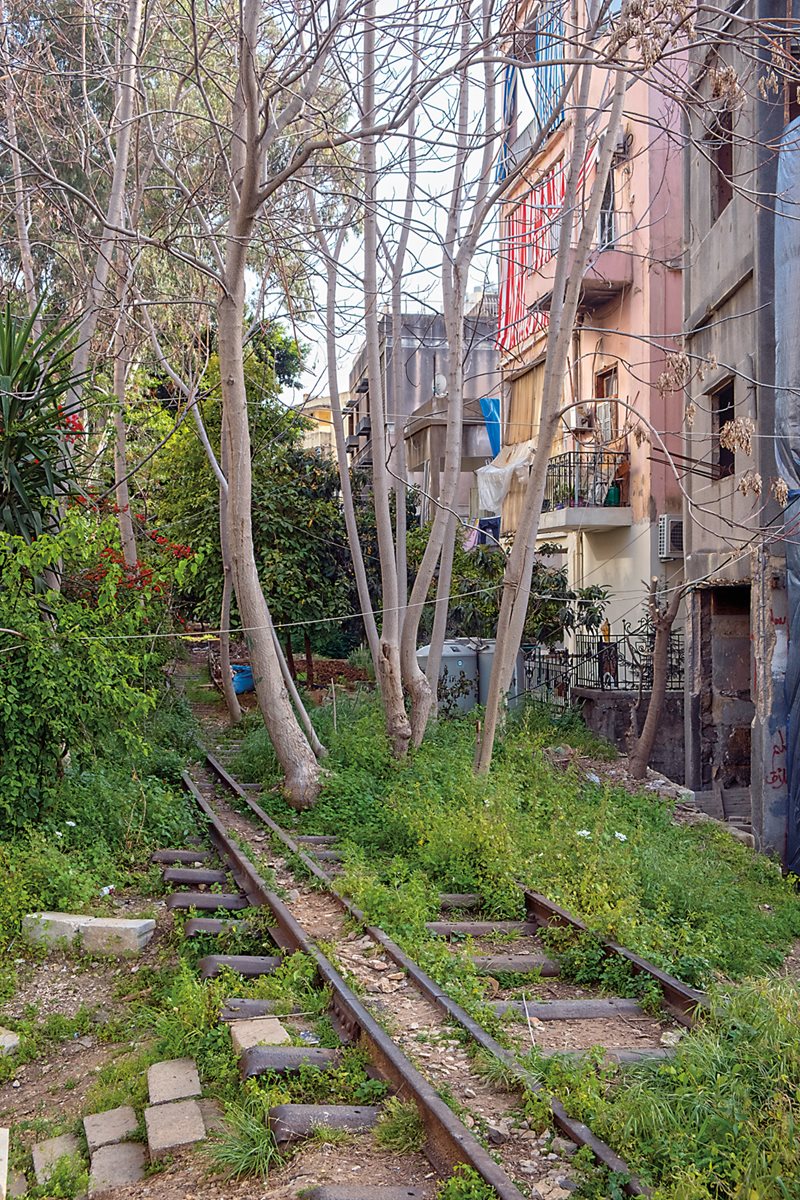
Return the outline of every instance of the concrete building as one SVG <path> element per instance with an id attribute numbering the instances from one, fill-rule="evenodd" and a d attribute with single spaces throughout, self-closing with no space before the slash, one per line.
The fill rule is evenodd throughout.
<path id="1" fill-rule="evenodd" d="M 686 603 L 687 656 L 685 717 L 686 783 L 698 793 L 698 802 L 714 816 L 732 819 L 752 830 L 759 846 L 785 857 L 787 837 L 787 772 L 784 679 L 787 657 L 787 600 L 781 514 L 770 487 L 779 474 L 775 460 L 775 342 L 774 197 L 778 163 L 777 144 L 785 124 L 798 115 L 797 81 L 761 91 L 752 84 L 752 50 L 721 36 L 717 53 L 691 65 L 690 82 L 698 99 L 686 119 L 684 329 L 690 376 L 687 387 L 692 421 L 685 434 L 685 558 L 687 578 L 696 582 Z M 787 14 L 776 4 L 752 0 L 736 7 L 735 19 L 723 8 L 718 18 L 721 31 L 766 18 L 778 21 Z M 752 452 L 731 443 L 724 428 L 740 418 L 752 422 Z M 748 83 L 739 93 L 720 93 L 719 80 L 727 66 Z M 748 471 L 761 478 L 761 494 L 741 485 Z M 780 303 L 796 310 L 797 298 L 782 294 Z M 759 533 L 774 528 L 776 539 Z"/>
<path id="2" fill-rule="evenodd" d="M 657 575 L 665 588 L 681 585 L 683 573 L 681 494 L 662 452 L 681 450 L 682 397 L 662 385 L 668 355 L 681 324 L 682 180 L 678 106 L 640 81 L 631 85 L 594 243 L 583 279 L 580 305 L 563 385 L 564 417 L 551 454 L 539 542 L 558 543 L 565 552 L 570 586 L 605 585 L 611 592 L 607 615 L 613 630 L 626 618 L 636 624 L 642 615 L 648 580 Z M 519 108 L 509 134 L 508 162 L 526 167 L 503 196 L 500 215 L 501 261 L 499 341 L 503 379 L 503 449 L 495 465 L 507 473 L 507 490 L 502 499 L 502 536 L 513 538 L 538 433 L 548 324 L 565 183 L 575 124 L 568 104 L 536 152 L 532 140 L 554 109 L 564 81 L 564 67 L 536 68 L 538 53 L 548 56 L 551 37 L 560 38 L 561 4 L 518 8 L 515 56 L 531 60 L 531 79 L 517 86 L 518 97 L 532 96 L 534 104 Z M 591 132 L 580 203 L 586 203 L 591 189 L 603 116 Z M 597 72 L 593 104 L 598 103 L 605 76 Z"/>
<path id="3" fill-rule="evenodd" d="M 438 496 L 443 460 L 447 402 L 448 347 L 443 314 L 403 313 L 399 352 L 402 360 L 402 386 L 396 395 L 392 365 L 393 345 L 390 316 L 381 317 L 379 325 L 381 372 L 390 438 L 405 437 L 408 483 L 420 487 L 422 520 L 432 517 L 431 505 Z M 465 416 L 462 437 L 462 475 L 458 496 L 459 516 L 471 516 L 475 501 L 475 469 L 493 457 L 479 400 L 498 395 L 499 380 L 495 345 L 496 323 L 496 298 L 488 297 L 476 302 L 465 318 Z M 366 346 L 358 352 L 350 374 L 350 398 L 344 413 L 348 452 L 355 467 L 372 465 L 371 411 Z"/>
<path id="4" fill-rule="evenodd" d="M 305 395 L 302 410 L 303 416 L 313 422 L 313 427 L 305 431 L 303 438 L 303 445 L 306 450 L 319 450 L 335 455 L 335 437 L 330 398 L 326 396 L 315 398 Z"/>

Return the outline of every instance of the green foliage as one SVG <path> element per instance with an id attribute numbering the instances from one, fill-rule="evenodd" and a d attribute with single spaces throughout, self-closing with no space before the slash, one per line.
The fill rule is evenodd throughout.
<path id="1" fill-rule="evenodd" d="M 389 1097 L 385 1103 L 374 1136 L 378 1145 L 398 1153 L 408 1153 L 420 1150 L 426 1139 L 425 1130 L 416 1104 L 412 1101 L 404 1102 L 397 1097 Z"/>
<path id="2" fill-rule="evenodd" d="M 475 1170 L 467 1165 L 460 1164 L 455 1167 L 452 1175 L 438 1187 L 436 1194 L 437 1200 L 492 1200 L 495 1194 L 492 1188 L 484 1182 Z"/>
<path id="3" fill-rule="evenodd" d="M 88 1187 L 89 1175 L 86 1165 L 78 1155 L 65 1155 L 60 1158 L 54 1166 L 46 1184 L 33 1186 L 27 1190 L 26 1195 L 30 1200 L 72 1200 L 72 1198 L 86 1195 Z"/>
<path id="4" fill-rule="evenodd" d="M 72 472 L 66 444 L 83 433 L 77 418 L 61 411 L 68 392 L 77 382 L 70 374 L 72 326 L 34 336 L 33 326 L 39 310 L 29 318 L 17 318 L 7 303 L 0 314 L 0 530 L 30 542 L 54 522 L 44 503 L 72 489 Z"/>
<path id="5" fill-rule="evenodd" d="M 228 1103 L 225 1108 L 225 1130 L 213 1136 L 206 1149 L 206 1153 L 214 1169 L 226 1177 L 238 1180 L 250 1176 L 266 1180 L 271 1169 L 276 1168 L 282 1163 L 275 1139 L 267 1123 L 268 1112 L 273 1103 L 269 1094 L 257 1090 L 253 1090 L 245 1094 L 243 1099 Z"/>
<path id="6" fill-rule="evenodd" d="M 498 546 L 478 546 L 465 551 L 462 537 L 457 535 L 454 554 L 450 607 L 448 613 L 447 636 L 493 637 L 497 627 L 506 553 Z M 547 644 L 560 640 L 564 630 L 580 627 L 595 628 L 600 624 L 608 594 L 606 589 L 594 586 L 581 589 L 569 588 L 566 567 L 554 568 L 537 558 L 533 568 L 531 593 L 525 627 L 525 638 Z M 410 530 L 408 540 L 409 570 L 414 575 L 427 543 L 429 528 Z M 431 631 L 434 609 L 429 605 L 422 617 L 421 637 L 428 637 Z M 434 597 L 435 581 L 429 598 Z"/>

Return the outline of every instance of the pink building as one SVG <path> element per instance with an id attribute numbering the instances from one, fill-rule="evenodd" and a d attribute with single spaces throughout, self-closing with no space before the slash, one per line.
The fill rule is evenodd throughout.
<path id="1" fill-rule="evenodd" d="M 641 81 L 628 90 L 623 123 L 587 269 L 563 387 L 564 415 L 552 453 L 539 541 L 559 544 L 566 555 L 571 586 L 603 585 L 612 591 L 607 614 L 612 626 L 624 619 L 637 623 L 649 580 L 657 575 L 666 587 L 683 578 L 682 493 L 663 451 L 679 456 L 682 449 L 683 395 L 669 376 L 682 319 L 683 186 L 678 106 Z M 502 199 L 500 215 L 501 279 L 498 341 L 503 375 L 503 449 L 496 463 L 502 482 L 502 535 L 513 538 L 531 452 L 537 441 L 547 333 L 562 201 L 575 123 L 569 104 L 537 153 L 532 151 L 533 140 L 563 82 L 563 67 L 534 67 L 539 58 L 556 58 L 562 6 L 537 6 L 529 21 L 520 5 L 513 42 L 515 58 L 531 60 L 531 70 L 507 76 L 507 107 L 517 98 L 532 97 L 526 108 L 521 100 L 511 125 L 506 154 L 506 170 L 525 164 Z M 607 119 L 599 104 L 609 76 L 598 68 L 588 153 L 583 168 L 582 203 L 587 202 L 595 175 L 596 152 Z"/>

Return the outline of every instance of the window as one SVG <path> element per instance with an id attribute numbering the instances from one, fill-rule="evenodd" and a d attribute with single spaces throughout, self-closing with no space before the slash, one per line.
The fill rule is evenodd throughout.
<path id="1" fill-rule="evenodd" d="M 732 377 L 711 394 L 712 440 L 712 468 L 715 479 L 719 480 L 733 476 L 735 471 L 735 451 L 720 443 L 720 435 L 726 424 L 734 419 L 735 411 L 735 402 L 734 381 Z"/>
<path id="2" fill-rule="evenodd" d="M 603 196 L 599 221 L 598 236 L 598 248 L 603 249 L 612 245 L 616 236 L 616 226 L 614 206 L 615 199 L 614 194 L 614 174 L 612 169 L 608 175 Z"/>
<path id="3" fill-rule="evenodd" d="M 709 152 L 711 171 L 710 187 L 711 209 L 711 220 L 712 224 L 718 219 L 733 199 L 733 135 L 732 114 L 731 110 L 725 110 L 719 116 L 709 142 Z"/>
<path id="4" fill-rule="evenodd" d="M 612 441 L 617 435 L 618 423 L 617 425 L 618 372 L 616 366 L 595 374 L 595 428 L 598 439 L 604 443 Z"/>

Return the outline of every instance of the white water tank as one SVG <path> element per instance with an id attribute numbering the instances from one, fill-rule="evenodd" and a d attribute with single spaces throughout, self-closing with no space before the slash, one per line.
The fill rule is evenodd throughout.
<path id="1" fill-rule="evenodd" d="M 451 639 L 444 642 L 439 672 L 439 707 L 446 712 L 453 709 L 463 712 L 467 712 L 474 708 L 478 700 L 478 669 L 476 643 L 471 639 Z M 428 644 L 417 649 L 417 660 L 421 670 L 426 672 L 430 648 Z"/>

